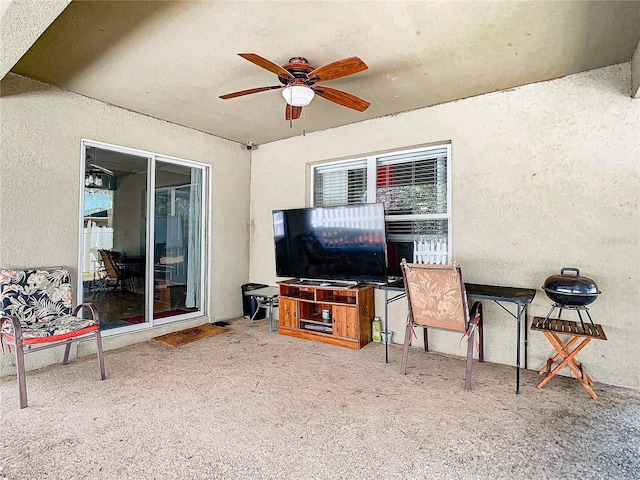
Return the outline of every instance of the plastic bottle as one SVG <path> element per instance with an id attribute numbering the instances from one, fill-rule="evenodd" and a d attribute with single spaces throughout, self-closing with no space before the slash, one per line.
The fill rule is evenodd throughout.
<path id="1" fill-rule="evenodd" d="M 381 343 L 382 341 L 381 330 L 382 326 L 381 322 L 380 317 L 374 317 L 372 324 L 372 338 L 374 342 Z"/>

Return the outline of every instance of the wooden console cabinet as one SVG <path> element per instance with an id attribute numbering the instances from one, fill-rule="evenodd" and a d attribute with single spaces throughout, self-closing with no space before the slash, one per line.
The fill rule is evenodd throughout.
<path id="1" fill-rule="evenodd" d="M 279 334 L 286 335 L 357 349 L 362 348 L 372 340 L 371 326 L 374 314 L 374 285 L 364 285 L 355 287 L 341 286 L 320 286 L 306 285 L 295 279 L 279 282 Z M 323 319 L 322 311 L 326 309 L 330 310 L 330 319 Z"/>

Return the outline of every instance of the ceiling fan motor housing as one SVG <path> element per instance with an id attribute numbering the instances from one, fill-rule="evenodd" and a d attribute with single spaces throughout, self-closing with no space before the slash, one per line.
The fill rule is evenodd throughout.
<path id="1" fill-rule="evenodd" d="M 314 65 L 309 64 L 308 60 L 303 57 L 292 57 L 287 64 L 283 65 L 283 68 L 289 72 L 297 79 L 307 80 L 307 74 L 316 69 Z M 279 75 L 278 77 L 280 82 L 285 85 L 292 84 L 291 79 Z M 303 84 L 307 85 L 311 85 L 316 82 L 308 81 L 304 81 Z M 303 82 L 293 82 L 299 84 Z"/>

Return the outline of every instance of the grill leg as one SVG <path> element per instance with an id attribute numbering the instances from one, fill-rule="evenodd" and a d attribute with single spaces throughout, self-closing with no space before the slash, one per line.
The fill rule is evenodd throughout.
<path id="1" fill-rule="evenodd" d="M 546 323 L 557 306 L 556 304 L 553 304 L 551 308 L 545 318 L 541 326 L 543 329 L 546 325 Z"/>
<path id="2" fill-rule="evenodd" d="M 593 327 L 596 328 L 596 326 L 591 317 L 589 312 L 587 308 L 585 306 L 585 312 L 587 315 Z"/>
<path id="3" fill-rule="evenodd" d="M 586 329 L 584 323 L 580 310 L 581 309 L 577 309 L 578 317 L 579 317 L 582 328 L 583 333 L 586 333 Z"/>

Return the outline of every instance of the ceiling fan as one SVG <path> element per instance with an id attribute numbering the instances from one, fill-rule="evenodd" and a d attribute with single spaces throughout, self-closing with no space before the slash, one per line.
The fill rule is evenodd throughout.
<path id="1" fill-rule="evenodd" d="M 242 53 L 238 55 L 255 64 L 277 75 L 281 85 L 275 85 L 244 90 L 220 96 L 221 99 L 228 99 L 269 90 L 282 89 L 282 94 L 287 104 L 285 111 L 285 120 L 294 120 L 300 118 L 302 107 L 307 106 L 316 95 L 343 106 L 362 112 L 369 107 L 370 103 L 349 93 L 334 88 L 323 86 L 316 83 L 332 80 L 354 74 L 367 69 L 367 65 L 359 58 L 354 56 L 330 63 L 317 68 L 311 64 L 303 57 L 292 57 L 287 64 L 280 66 L 256 54 L 250 53 Z"/>
<path id="2" fill-rule="evenodd" d="M 109 175 L 116 175 L 112 171 L 108 169 L 98 165 L 92 163 L 88 165 L 92 168 L 87 169 L 87 172 L 100 172 L 105 173 Z"/>

